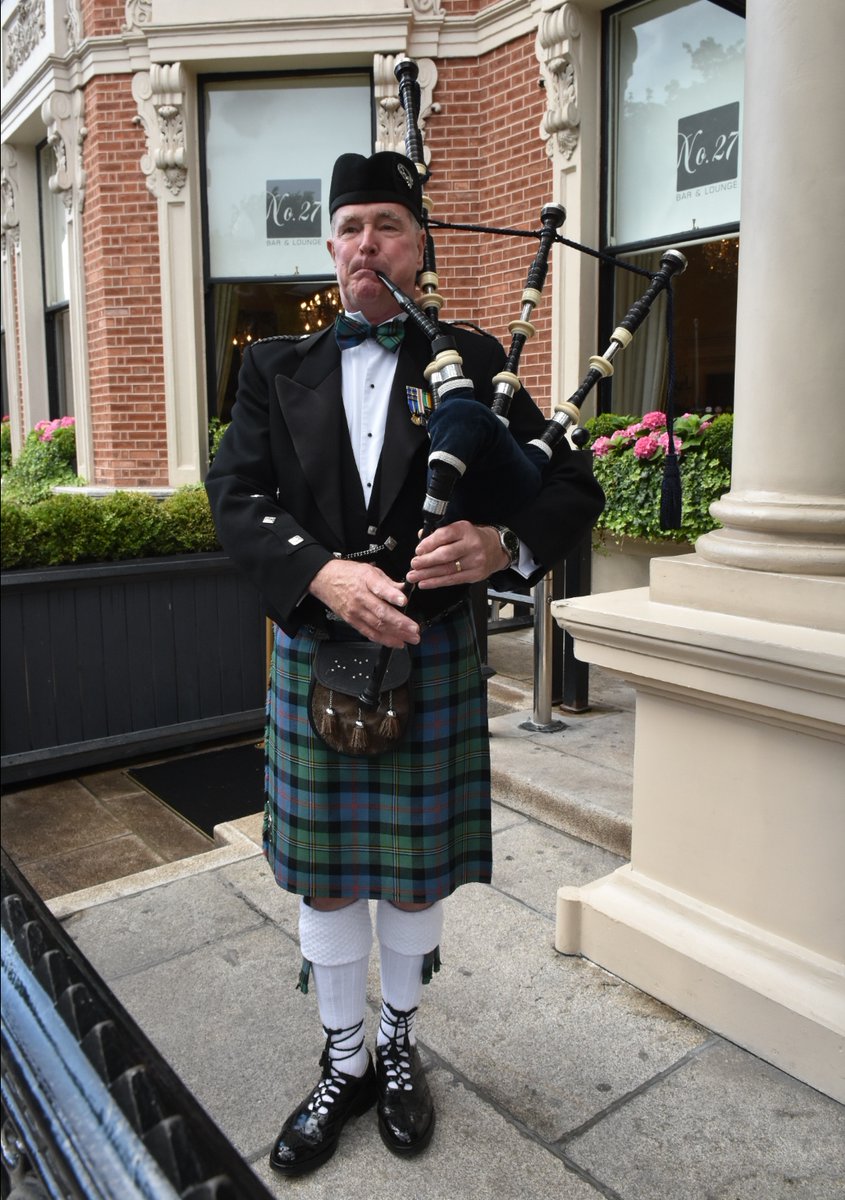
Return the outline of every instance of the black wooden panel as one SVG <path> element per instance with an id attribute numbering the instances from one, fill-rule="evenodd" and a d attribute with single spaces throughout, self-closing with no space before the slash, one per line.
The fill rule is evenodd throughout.
<path id="1" fill-rule="evenodd" d="M 78 587 L 75 591 L 77 603 L 77 648 L 80 678 L 80 706 L 85 739 L 101 736 L 109 732 L 105 684 L 106 663 L 102 635 L 101 588 Z M 59 745 L 67 739 L 59 738 Z"/>
<path id="2" fill-rule="evenodd" d="M 129 631 L 126 608 L 127 598 L 127 587 L 121 583 L 102 588 L 100 602 L 104 667 L 104 695 L 107 727 L 109 734 L 115 735 L 127 732 L 133 728 L 132 717 L 132 708 L 127 680 L 129 668 Z"/>
<path id="3" fill-rule="evenodd" d="M 23 595 L 9 596 L 9 604 L 4 603 L 0 641 L 2 648 L 2 670 L 0 674 L 0 712 L 2 716 L 2 731 L 0 744 L 4 755 L 16 748 L 31 749 L 29 707 L 23 629 Z"/>
<path id="4" fill-rule="evenodd" d="M 20 694 L 25 695 L 30 728 L 28 742 L 32 749 L 56 744 L 60 741 L 53 687 L 53 649 L 49 625 L 49 595 L 32 593 L 24 597 L 23 618 L 23 635 L 25 650 L 25 676 Z"/>
<path id="5" fill-rule="evenodd" d="M 258 595 L 224 555 L 198 555 L 167 559 L 2 573 L 2 765 L 18 778 L 38 778 L 82 761 L 115 761 L 139 749 L 178 744 L 180 728 L 190 737 L 220 736 L 259 726 L 265 699 L 265 623 Z"/>
<path id="6" fill-rule="evenodd" d="M 149 581 L 137 579 L 125 587 L 125 603 L 127 630 L 127 685 L 131 715 L 131 728 L 135 730 L 156 727 L 156 703 L 152 655 L 152 630 L 149 597 Z"/>
<path id="7" fill-rule="evenodd" d="M 79 650 L 76 594 L 79 588 L 75 586 L 55 589 L 47 594 L 52 650 L 52 682 L 49 700 L 54 709 L 56 720 L 56 741 L 60 743 L 80 741 L 85 738 L 80 690 L 83 682 Z"/>

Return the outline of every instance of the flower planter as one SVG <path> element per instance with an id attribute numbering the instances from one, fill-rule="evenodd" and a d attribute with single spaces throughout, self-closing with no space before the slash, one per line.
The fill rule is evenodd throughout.
<path id="1" fill-rule="evenodd" d="M 688 542 L 657 541 L 628 537 L 616 538 L 606 534 L 600 538 L 598 546 L 594 546 L 591 563 L 591 590 L 593 594 L 644 587 L 648 587 L 650 563 L 653 557 L 674 556 L 691 553 L 693 549 Z"/>
<path id="2" fill-rule="evenodd" d="M 243 580 L 227 556 L 219 552 L 140 560 L 8 571 L 2 572 L 2 771 L 6 784 L 259 730 L 263 724 L 266 687 L 266 624 L 257 592 Z"/>

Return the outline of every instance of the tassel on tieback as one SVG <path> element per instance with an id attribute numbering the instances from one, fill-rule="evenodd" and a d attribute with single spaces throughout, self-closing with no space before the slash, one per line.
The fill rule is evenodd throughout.
<path id="1" fill-rule="evenodd" d="M 670 433 L 670 450 L 667 455 L 664 465 L 664 471 L 661 483 L 660 528 L 665 531 L 679 529 L 681 525 L 682 509 L 682 497 L 680 473 L 677 455 L 671 445 L 672 433 Z"/>
<path id="2" fill-rule="evenodd" d="M 661 530 L 666 531 L 681 529 L 682 520 L 682 488 L 679 464 L 674 439 L 675 348 L 674 341 L 673 291 L 670 283 L 666 290 L 667 376 L 666 416 L 667 438 L 667 448 L 661 487 L 661 495 L 659 521 Z"/>

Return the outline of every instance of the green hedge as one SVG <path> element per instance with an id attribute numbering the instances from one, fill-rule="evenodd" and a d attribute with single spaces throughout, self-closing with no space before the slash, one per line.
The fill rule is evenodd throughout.
<path id="1" fill-rule="evenodd" d="M 0 564 L 4 568 L 37 567 L 74 563 L 110 561 L 218 550 L 219 546 L 204 488 L 200 485 L 189 485 L 163 501 L 142 493 L 118 491 L 101 499 L 71 494 L 53 495 L 34 504 L 18 504 L 4 496 L 0 508 Z"/>

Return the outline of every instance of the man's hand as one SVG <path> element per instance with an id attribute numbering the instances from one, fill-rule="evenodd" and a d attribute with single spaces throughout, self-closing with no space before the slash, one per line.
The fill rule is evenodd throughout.
<path id="1" fill-rule="evenodd" d="M 420 643 L 419 625 L 399 610 L 408 602 L 401 586 L 372 564 L 336 559 L 324 565 L 311 581 L 309 592 L 341 618 L 360 632 L 365 638 L 392 648 Z"/>
<path id="2" fill-rule="evenodd" d="M 510 559 L 502 547 L 496 530 L 490 526 L 478 526 L 466 521 L 459 521 L 439 528 L 419 543 L 407 577 L 408 581 L 424 590 L 440 587 L 479 582 L 509 565 Z"/>

